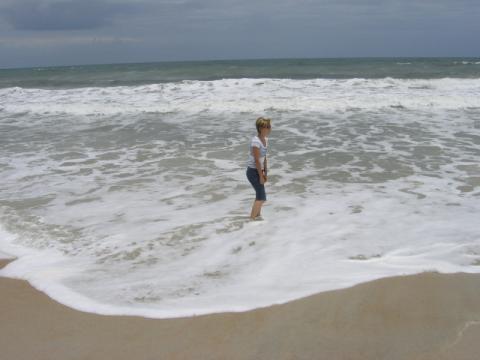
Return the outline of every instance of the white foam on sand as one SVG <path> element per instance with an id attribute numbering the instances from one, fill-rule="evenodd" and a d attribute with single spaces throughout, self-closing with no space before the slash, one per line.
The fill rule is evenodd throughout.
<path id="1" fill-rule="evenodd" d="M 0 259 L 3 260 L 8 260 L 16 258 L 10 254 L 5 253 L 0 251 Z"/>
<path id="2" fill-rule="evenodd" d="M 271 191 L 272 202 L 263 209 L 266 222 L 249 222 L 246 216 L 234 215 L 224 216 L 223 211 L 243 201 L 242 196 L 234 196 L 225 203 L 191 208 L 170 219 L 166 226 L 155 226 L 145 221 L 145 227 L 132 225 L 146 216 L 133 208 L 125 221 L 131 225 L 120 232 L 106 226 L 95 241 L 76 251 L 80 254 L 72 258 L 52 249 L 28 249 L 10 246 L 19 259 L 1 271 L 1 275 L 27 279 L 37 288 L 63 303 L 80 310 L 109 314 L 125 314 L 164 318 L 225 311 L 241 311 L 287 301 L 322 291 L 341 288 L 382 277 L 430 271 L 451 272 L 479 272 L 480 250 L 478 217 L 478 205 L 475 199 L 462 202 L 461 206 L 447 206 L 453 196 L 446 181 L 439 180 L 423 189 L 417 186 L 417 191 L 428 195 L 425 201 L 419 202 L 416 196 L 399 190 L 405 185 L 393 182 L 379 191 L 373 187 L 352 185 L 336 188 L 320 183 L 310 189 L 306 198 Z M 167 234 L 172 229 L 170 240 L 157 235 Z M 128 203 L 135 209 L 134 200 L 122 198 Z M 90 216 L 101 216 L 101 208 Z M 422 179 L 412 179 L 413 185 Z M 181 231 L 186 234 L 182 240 Z"/>

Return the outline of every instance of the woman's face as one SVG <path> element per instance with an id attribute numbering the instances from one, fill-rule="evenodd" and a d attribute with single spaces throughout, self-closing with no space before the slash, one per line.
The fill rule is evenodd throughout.
<path id="1" fill-rule="evenodd" d="M 271 125 L 267 125 L 267 126 L 261 128 L 261 135 L 266 136 L 268 136 L 270 134 L 271 130 Z"/>

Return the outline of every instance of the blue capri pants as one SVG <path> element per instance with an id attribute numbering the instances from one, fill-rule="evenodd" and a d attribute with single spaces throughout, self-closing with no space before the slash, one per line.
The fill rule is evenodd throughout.
<path id="1" fill-rule="evenodd" d="M 266 196 L 264 184 L 261 184 L 259 180 L 260 179 L 258 171 L 256 168 L 247 167 L 246 175 L 249 181 L 252 185 L 255 190 L 256 194 L 256 200 L 266 201 Z"/>

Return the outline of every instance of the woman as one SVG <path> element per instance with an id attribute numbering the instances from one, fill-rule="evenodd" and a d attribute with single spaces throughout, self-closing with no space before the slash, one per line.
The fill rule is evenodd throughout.
<path id="1" fill-rule="evenodd" d="M 255 189 L 256 197 L 252 207 L 250 218 L 252 221 L 260 217 L 261 207 L 266 200 L 266 196 L 264 184 L 267 180 L 267 160 L 266 156 L 268 144 L 268 136 L 271 131 L 271 119 L 260 117 L 256 120 L 257 135 L 251 139 L 249 156 L 247 170 L 246 174 L 249 181 Z"/>

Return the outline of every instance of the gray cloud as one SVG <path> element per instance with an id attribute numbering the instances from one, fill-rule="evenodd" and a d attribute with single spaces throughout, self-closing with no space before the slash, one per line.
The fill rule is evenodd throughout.
<path id="1" fill-rule="evenodd" d="M 40 48 L 62 46 L 100 45 L 123 44 L 133 43 L 134 44 L 143 42 L 139 39 L 131 37 L 105 36 L 62 36 L 64 35 L 57 36 L 53 36 L 41 36 L 17 38 L 0 37 L 0 45 L 8 46 L 12 48 Z"/>
<path id="2" fill-rule="evenodd" d="M 480 1 L 474 0 L 171 0 L 0 0 L 0 67 L 24 64 L 48 63 L 49 59 L 54 64 L 172 60 L 285 57 L 401 56 L 480 56 L 480 48 L 475 37 L 480 30 Z M 50 49 L 44 53 L 36 50 L 46 45 Z"/>
<path id="3" fill-rule="evenodd" d="M 72 0 L 51 2 L 43 0 L 36 1 L 32 0 L 11 2 L 4 6 L 2 10 L 3 16 L 12 27 L 18 30 L 73 30 L 94 29 L 106 26 L 111 24 L 113 18 L 117 15 L 138 12 L 142 7 L 141 3 L 133 4 L 119 3 L 115 3 L 99 0 L 88 0 L 78 1 Z"/>

